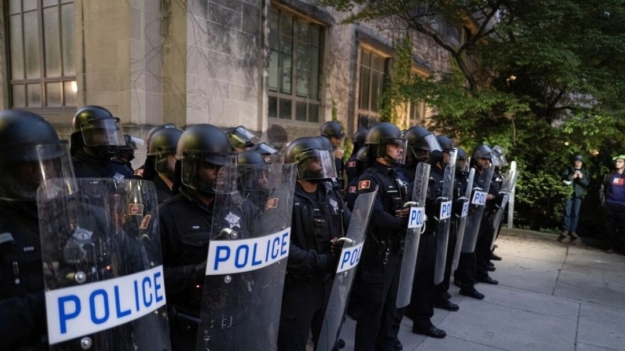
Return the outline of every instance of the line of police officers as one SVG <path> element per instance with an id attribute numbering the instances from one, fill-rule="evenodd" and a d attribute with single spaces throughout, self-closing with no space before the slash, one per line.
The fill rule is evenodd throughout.
<path id="1" fill-rule="evenodd" d="M 243 237 L 257 226 L 259 217 L 276 216 L 267 210 L 292 211 L 290 246 L 285 278 L 273 281 L 282 291 L 278 335 L 258 337 L 241 335 L 230 336 L 231 349 L 238 350 L 252 342 L 260 349 L 305 350 L 311 332 L 315 346 L 320 336 L 342 245 L 356 199 L 360 194 L 376 193 L 362 254 L 349 299 L 347 313 L 356 320 L 355 350 L 399 350 L 403 348 L 397 337 L 402 317 L 407 314 L 413 321 L 413 332 L 442 339 L 446 334 L 431 323 L 434 306 L 456 312 L 459 307 L 450 301 L 449 286 L 457 232 L 464 202 L 460 201 L 468 186 L 477 187 L 484 184 L 468 184 L 467 154 L 444 135 L 436 137 L 423 127 L 414 127 L 402 133 L 395 125 L 383 122 L 354 134 L 352 157 L 343 165 L 341 145 L 345 134 L 337 122 L 325 122 L 319 136 L 300 138 L 290 143 L 282 155 L 265 143 L 252 144 L 253 135 L 241 126 L 224 131 L 209 124 L 192 125 L 183 131 L 171 123 L 154 127 L 148 134 L 146 163 L 135 171 L 114 156 L 116 151 L 129 145 L 129 140 L 122 135 L 118 118 L 100 106 L 84 106 L 75 115 L 69 153 L 51 125 L 41 117 L 30 112 L 9 110 L 0 113 L 0 350 L 40 350 L 46 348 L 45 304 L 36 192 L 42 182 L 52 178 L 112 178 L 118 180 L 135 178 L 153 181 L 158 197 L 158 219 L 149 217 L 143 227 L 157 220 L 160 228 L 172 350 L 190 350 L 195 349 L 203 299 L 213 299 L 222 304 L 243 304 L 240 299 L 222 291 L 205 276 L 208 244 L 219 234 L 214 228 L 235 228 Z M 297 179 L 290 208 L 279 207 L 276 199 L 252 195 L 272 176 L 285 176 L 260 172 L 251 177 L 236 179 L 239 199 L 225 208 L 216 208 L 222 171 L 231 166 L 235 151 L 238 164 L 264 167 L 271 162 L 295 163 Z M 462 253 L 454 277 L 462 295 L 478 299 L 485 297 L 474 288 L 477 282 L 497 284 L 487 273 L 493 270 L 491 244 L 496 231 L 487 223 L 496 210 L 501 174 L 496 173 L 488 191 L 488 199 L 475 251 Z M 399 287 L 399 278 L 410 209 L 408 204 L 418 163 L 430 163 L 426 208 L 427 220 L 420 237 L 413 287 Z M 445 181 L 445 168 L 457 157 L 453 185 L 453 213 L 443 281 L 435 285 L 434 276 L 437 252 L 438 213 Z M 470 165 L 479 175 L 488 168 L 494 155 L 488 146 L 480 145 L 473 152 Z M 412 289 L 411 304 L 405 308 L 397 308 L 396 301 L 399 288 Z M 345 344 L 335 335 L 334 350 Z M 243 313 L 233 318 L 254 318 Z M 259 339 L 278 339 L 263 344 Z"/>

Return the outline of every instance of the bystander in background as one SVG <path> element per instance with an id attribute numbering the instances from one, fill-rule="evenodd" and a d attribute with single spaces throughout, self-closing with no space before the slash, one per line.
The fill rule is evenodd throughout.
<path id="1" fill-rule="evenodd" d="M 567 235 L 570 235 L 572 240 L 579 238 L 576 232 L 579 218 L 579 214 L 586 187 L 589 185 L 589 180 L 586 169 L 584 167 L 582 155 L 575 155 L 572 161 L 572 166 L 567 167 L 562 173 L 562 178 L 563 182 L 571 187 L 571 191 L 565 202 L 565 210 L 562 222 L 562 231 L 558 240 L 563 240 Z"/>
<path id="2" fill-rule="evenodd" d="M 625 153 L 613 158 L 614 162 L 614 170 L 604 176 L 604 180 L 601 187 L 600 195 L 603 206 L 607 240 L 610 247 L 605 251 L 609 253 L 618 252 L 625 255 L 625 181 L 624 177 L 625 165 Z"/>

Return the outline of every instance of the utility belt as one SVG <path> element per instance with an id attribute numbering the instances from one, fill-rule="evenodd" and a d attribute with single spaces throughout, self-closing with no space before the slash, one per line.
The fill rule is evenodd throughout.
<path id="1" fill-rule="evenodd" d="M 368 236 L 370 245 L 370 254 L 375 257 L 376 260 L 381 259 L 385 265 L 388 261 L 388 257 L 391 252 L 400 255 L 402 254 L 404 249 L 405 243 L 405 235 L 395 237 L 387 236 L 383 236 L 377 235 L 373 233 L 369 233 Z"/>
<path id="2" fill-rule="evenodd" d="M 201 318 L 192 314 L 178 306 L 174 305 L 170 310 L 169 314 L 174 328 L 185 338 L 195 338 L 199 327 L 201 323 Z M 234 327 L 242 323 L 249 318 L 250 310 L 248 309 L 242 309 L 237 311 L 234 313 L 216 313 L 211 319 L 211 324 L 204 326 L 208 329 L 226 329 Z"/>

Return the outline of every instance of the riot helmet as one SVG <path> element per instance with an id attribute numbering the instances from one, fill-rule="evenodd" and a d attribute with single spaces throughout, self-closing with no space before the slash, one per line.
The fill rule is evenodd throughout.
<path id="1" fill-rule="evenodd" d="M 436 137 L 436 139 L 444 152 L 450 152 L 454 149 L 454 145 L 453 140 L 448 137 L 443 135 L 440 135 Z"/>
<path id="2" fill-rule="evenodd" d="M 143 145 L 143 140 L 133 137 L 128 134 L 124 134 L 124 139 L 125 145 L 116 147 L 116 157 L 123 160 L 128 162 L 132 161 L 135 157 L 134 153 L 137 148 L 137 144 Z"/>
<path id="3" fill-rule="evenodd" d="M 298 179 L 312 181 L 332 179 L 337 177 L 335 165 L 333 157 L 327 147 L 323 145 L 321 140 L 326 138 L 320 137 L 303 137 L 295 140 L 287 147 L 285 157 L 285 163 L 295 163 L 298 170 Z"/>
<path id="4" fill-rule="evenodd" d="M 352 141 L 354 146 L 353 150 L 355 151 L 353 152 L 358 152 L 364 145 L 368 130 L 367 128 L 359 128 L 357 132 L 353 135 Z"/>
<path id="5" fill-rule="evenodd" d="M 275 155 L 277 152 L 277 150 L 266 143 L 264 142 L 260 142 L 262 143 L 257 144 L 253 151 L 255 151 L 262 155 L 266 163 L 267 162 L 271 162 L 271 156 Z"/>
<path id="6" fill-rule="evenodd" d="M 38 187 L 48 179 L 57 178 L 63 179 L 65 183 L 64 192 L 75 187 L 73 169 L 67 141 L 59 139 L 57 134 L 52 125 L 42 117 L 34 113 L 17 110 L 5 110 L 0 112 L 0 176 L 2 180 L 0 187 L 0 199 L 12 201 L 35 201 Z M 52 191 L 55 189 L 47 189 L 44 184 L 41 191 Z"/>
<path id="7" fill-rule="evenodd" d="M 266 162 L 263 156 L 258 152 L 251 150 L 246 150 L 237 154 L 237 166 L 238 178 L 237 185 L 239 190 L 245 193 L 256 191 L 261 191 L 267 189 L 269 176 L 270 164 Z"/>
<path id="8" fill-rule="evenodd" d="M 371 159 L 383 158 L 389 162 L 396 164 L 404 164 L 405 161 L 407 144 L 406 140 L 402 139 L 401 132 L 397 126 L 387 122 L 381 122 L 369 129 L 364 143 L 368 146 L 368 158 Z"/>
<path id="9" fill-rule="evenodd" d="M 159 173 L 164 174 L 171 179 L 174 177 L 176 158 L 176 153 L 178 142 L 183 131 L 177 128 L 161 128 L 152 134 L 148 148 L 148 157 L 154 157 L 154 169 Z"/>
<path id="10" fill-rule="evenodd" d="M 471 166 L 477 166 L 478 170 L 481 170 L 484 166 L 489 165 L 492 158 L 492 149 L 488 145 L 479 145 L 475 147 L 472 153 Z"/>
<path id="11" fill-rule="evenodd" d="M 421 126 L 413 126 L 405 132 L 403 137 L 407 142 L 410 152 L 410 156 L 416 160 L 422 162 L 428 161 L 429 153 L 436 150 L 443 150 L 433 133 Z"/>
<path id="12" fill-rule="evenodd" d="M 467 172 L 469 166 L 467 160 L 467 155 L 465 151 L 465 150 L 460 147 L 456 147 L 457 152 L 456 169 L 456 170 L 462 172 Z"/>
<path id="13" fill-rule="evenodd" d="M 76 148 L 72 145 L 72 149 L 75 150 L 79 147 L 83 147 L 91 150 L 95 157 L 104 159 L 109 158 L 115 155 L 116 147 L 125 146 L 125 141 L 120 123 L 120 118 L 113 116 L 110 111 L 102 107 L 93 105 L 89 105 L 83 107 L 76 112 L 73 121 L 73 125 L 72 144 L 76 143 Z"/>
<path id="14" fill-rule="evenodd" d="M 498 146 L 494 146 L 492 149 L 492 162 L 495 167 L 504 167 L 508 165 L 508 163 L 505 156 L 505 149 L 502 148 L 504 147 Z"/>
<path id="15" fill-rule="evenodd" d="M 235 128 L 229 128 L 224 131 L 227 137 L 232 148 L 236 151 L 241 151 L 247 148 L 251 148 L 255 145 L 253 141 L 257 139 L 256 135 L 251 132 L 243 126 L 239 126 Z"/>
<path id="16" fill-rule="evenodd" d="M 179 128 L 174 124 L 172 123 L 165 123 L 167 124 L 157 125 L 155 126 L 150 129 L 147 134 L 147 140 L 146 140 L 148 147 L 149 147 L 151 139 L 152 136 L 158 131 L 162 129 L 170 129 L 168 128 L 177 129 L 181 131 L 183 130 Z"/>
<path id="17" fill-rule="evenodd" d="M 236 160 L 231 154 L 231 147 L 227 137 L 221 129 L 209 124 L 198 124 L 188 128 L 181 134 L 177 144 L 176 157 L 181 163 L 181 180 L 183 185 L 202 193 L 209 194 L 235 191 L 236 169 Z"/>
<path id="18" fill-rule="evenodd" d="M 334 121 L 329 121 L 324 123 L 320 129 L 320 135 L 328 138 L 333 137 L 342 138 L 346 135 L 343 131 L 342 127 L 338 122 Z"/>

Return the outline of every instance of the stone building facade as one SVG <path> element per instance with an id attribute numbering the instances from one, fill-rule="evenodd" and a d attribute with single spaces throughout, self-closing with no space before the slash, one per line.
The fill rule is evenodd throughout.
<path id="1" fill-rule="evenodd" d="M 0 8 L 0 37 L 4 45 L 0 46 L 0 109 L 15 108 L 27 109 L 41 114 L 55 125 L 62 136 L 69 137 L 73 114 L 79 106 L 91 104 L 104 106 L 121 119 L 126 133 L 142 138 L 153 125 L 172 122 L 182 127 L 199 123 L 211 123 L 221 127 L 244 126 L 279 147 L 301 135 L 316 135 L 321 124 L 334 118 L 343 124 L 349 135 L 376 118 L 384 76 L 393 57 L 393 41 L 405 35 L 391 20 L 346 25 L 341 23 L 344 15 L 317 5 L 313 0 L 6 0 Z M 412 33 L 414 53 L 414 72 L 425 76 L 448 70 L 450 59 L 447 53 L 421 34 Z M 428 113 L 423 103 L 405 107 L 406 126 L 421 123 Z M 463 32 L 440 21 L 440 32 L 452 40 L 461 41 Z M 137 151 L 137 160 L 143 160 L 145 149 Z"/>

